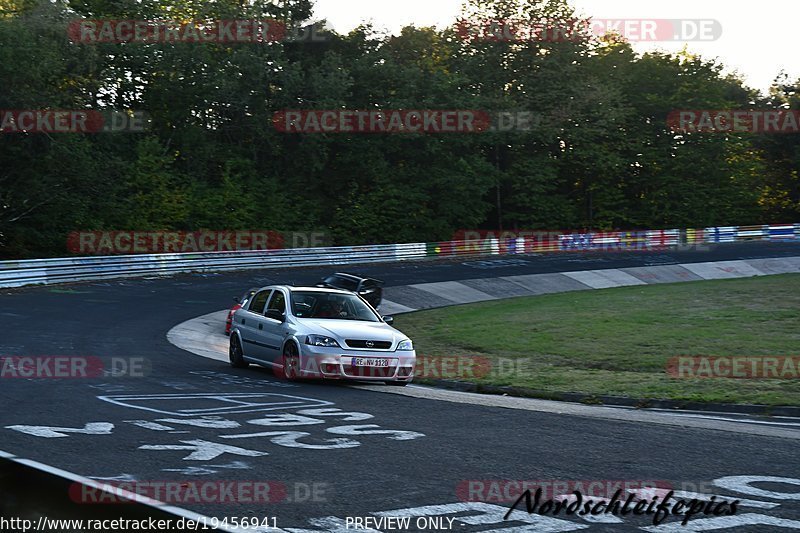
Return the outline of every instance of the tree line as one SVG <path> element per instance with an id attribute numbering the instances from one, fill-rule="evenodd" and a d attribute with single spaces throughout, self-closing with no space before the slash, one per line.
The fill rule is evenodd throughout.
<path id="1" fill-rule="evenodd" d="M 384 35 L 366 24 L 344 35 L 311 23 L 312 0 L 197 1 L 193 0 L 0 0 L 0 110 L 135 110 L 148 115 L 147 131 L 108 133 L 0 133 L 0 259 L 66 255 L 70 232 L 102 230 L 249 230 L 326 231 L 330 243 L 338 245 L 446 240 L 462 229 L 619 229 L 689 227 L 800 221 L 799 136 L 790 134 L 677 132 L 669 126 L 670 113 L 683 109 L 797 110 L 800 84 L 779 73 L 767 95 L 748 87 L 740 77 L 724 73 L 724 65 L 690 53 L 636 53 L 626 40 L 615 35 L 547 41 L 469 38 L 458 23 L 443 29 L 408 26 L 398 35 Z M 476 133 L 297 133 L 282 131 L 272 121 L 286 110 L 482 110 L 495 117 L 511 112 L 535 117 L 532 127 Z M 294 29 L 314 30 L 266 42 L 81 42 L 69 33 L 79 19 L 172 21 L 274 20 Z M 576 16 L 566 0 L 468 0 L 461 17 L 477 25 L 503 19 L 569 21 Z"/>

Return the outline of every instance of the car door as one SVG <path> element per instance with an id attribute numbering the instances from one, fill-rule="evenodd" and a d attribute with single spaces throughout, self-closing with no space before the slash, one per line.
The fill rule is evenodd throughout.
<path id="1" fill-rule="evenodd" d="M 272 289 L 266 289 L 256 293 L 250 300 L 246 313 L 240 313 L 237 317 L 236 325 L 241 333 L 243 353 L 246 357 L 262 360 L 266 357 L 265 350 L 262 345 L 262 341 L 260 332 L 263 330 L 263 314 L 265 310 L 267 302 L 272 292 Z"/>
<path id="2" fill-rule="evenodd" d="M 259 333 L 265 347 L 265 353 L 268 362 L 280 363 L 282 356 L 282 347 L 286 329 L 285 321 L 287 316 L 286 307 L 287 300 L 286 295 L 282 289 L 275 289 L 272 294 L 266 308 L 263 319 L 263 329 L 259 329 Z"/>

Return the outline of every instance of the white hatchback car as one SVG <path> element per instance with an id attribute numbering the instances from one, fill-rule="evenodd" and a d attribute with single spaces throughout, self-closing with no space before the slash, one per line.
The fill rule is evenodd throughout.
<path id="1" fill-rule="evenodd" d="M 303 378 L 343 379 L 381 381 L 395 385 L 406 385 L 413 380 L 416 356 L 411 339 L 392 327 L 392 317 L 382 316 L 359 295 L 343 290 L 312 287 L 270 286 L 261 289 L 233 316 L 230 340 L 229 355 L 231 365 L 238 368 L 253 363 L 272 368 L 288 380 Z"/>

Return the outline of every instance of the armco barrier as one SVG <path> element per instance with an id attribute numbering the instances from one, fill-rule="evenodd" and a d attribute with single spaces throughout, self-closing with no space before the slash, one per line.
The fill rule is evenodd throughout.
<path id="1" fill-rule="evenodd" d="M 770 240 L 775 240 L 792 239 L 796 237 L 795 226 L 786 224 L 788 225 L 772 225 L 768 227 L 769 236 Z"/>
<path id="2" fill-rule="evenodd" d="M 720 243 L 728 243 L 735 242 L 737 238 L 737 227 L 730 226 L 726 227 L 706 228 L 707 242 Z"/>
<path id="3" fill-rule="evenodd" d="M 245 530 L 221 526 L 211 527 L 213 521 L 195 513 L 138 495 L 125 492 L 108 484 L 90 479 L 0 451 L 0 518 L 10 524 L 0 531 L 87 531 L 100 528 L 87 527 L 86 520 L 115 522 L 119 524 L 132 524 L 126 528 L 116 528 L 120 532 L 154 530 L 150 527 L 140 525 L 161 521 L 172 526 L 160 528 L 182 531 L 191 530 L 206 530 L 227 533 L 241 533 Z M 92 505 L 74 501 L 73 497 L 76 492 L 80 495 L 85 489 L 99 501 L 120 502 L 129 497 L 126 503 Z M 84 527 L 75 524 L 79 520 L 84 520 Z M 132 525 L 135 520 L 139 525 Z"/>
<path id="4" fill-rule="evenodd" d="M 775 224 L 777 225 L 715 227 L 702 229 L 676 229 L 606 232 L 543 233 L 533 236 L 419 243 L 251 251 L 157 254 L 43 259 L 0 262 L 0 288 L 129 277 L 162 276 L 192 272 L 214 272 L 311 266 L 380 263 L 438 258 L 461 258 L 511 254 L 586 251 L 624 251 L 660 249 L 686 245 L 690 246 L 711 243 L 728 243 L 746 240 L 764 240 L 773 241 L 800 240 L 800 224 Z"/>

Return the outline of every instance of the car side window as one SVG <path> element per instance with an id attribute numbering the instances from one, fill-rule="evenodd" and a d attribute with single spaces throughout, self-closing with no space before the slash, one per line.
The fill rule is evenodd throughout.
<path id="1" fill-rule="evenodd" d="M 285 313 L 286 305 L 285 297 L 282 291 L 278 290 L 275 290 L 272 297 L 269 302 L 267 310 L 276 310 L 281 314 Z"/>
<path id="2" fill-rule="evenodd" d="M 265 290 L 256 294 L 252 299 L 248 310 L 255 313 L 263 314 L 266 303 L 269 296 L 272 291 L 270 290 Z"/>

